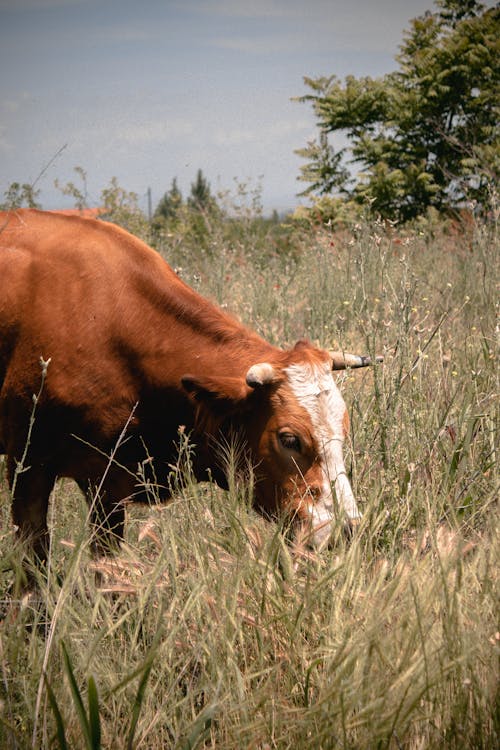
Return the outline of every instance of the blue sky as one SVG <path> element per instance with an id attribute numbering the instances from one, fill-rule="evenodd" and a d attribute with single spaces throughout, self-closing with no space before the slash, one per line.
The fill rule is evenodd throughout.
<path id="1" fill-rule="evenodd" d="M 294 152 L 317 135 L 311 107 L 291 100 L 307 92 L 302 77 L 326 75 L 381 75 L 395 68 L 394 59 L 409 19 L 433 8 L 432 0 L 129 0 L 0 0 L 0 198 L 12 181 L 33 183 L 49 163 L 36 185 L 45 209 L 71 205 L 54 186 L 54 181 L 75 180 L 74 166 L 82 166 L 88 174 L 89 203 L 97 206 L 100 192 L 115 175 L 121 186 L 138 194 L 145 209 L 147 188 L 151 187 L 154 205 L 176 177 L 185 195 L 200 167 L 214 190 L 235 188 L 235 179 L 261 185 L 265 210 L 293 208 L 304 185 L 297 181 L 301 160 Z"/>

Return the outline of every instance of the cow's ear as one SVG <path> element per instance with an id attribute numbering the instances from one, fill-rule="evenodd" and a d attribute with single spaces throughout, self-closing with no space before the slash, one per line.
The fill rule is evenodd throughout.
<path id="1" fill-rule="evenodd" d="M 256 389 L 266 386 L 279 384 L 283 381 L 283 376 L 281 372 L 268 362 L 261 362 L 250 367 L 246 375 L 246 382 L 251 388 Z"/>
<path id="2" fill-rule="evenodd" d="M 227 413 L 233 411 L 242 405 L 251 393 L 251 389 L 242 378 L 230 377 L 223 376 L 219 377 L 199 376 L 193 376 L 186 374 L 181 378 L 181 382 L 184 389 L 190 396 L 195 401 L 208 407 L 214 411 Z"/>

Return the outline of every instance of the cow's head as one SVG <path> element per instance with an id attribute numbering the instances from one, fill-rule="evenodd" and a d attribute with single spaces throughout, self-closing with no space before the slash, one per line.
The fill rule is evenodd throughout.
<path id="1" fill-rule="evenodd" d="M 214 435 L 213 424 L 219 430 L 230 425 L 242 429 L 251 454 L 256 476 L 255 505 L 262 514 L 273 516 L 285 512 L 303 524 L 316 545 L 321 545 L 328 540 L 335 511 L 334 497 L 349 526 L 361 517 L 346 472 L 343 456 L 343 443 L 348 430 L 349 422 L 346 406 L 333 377 L 332 370 L 371 364 L 369 358 L 341 353 L 330 353 L 315 348 L 306 342 L 299 342 L 290 352 L 282 352 L 271 361 L 257 362 L 248 369 L 244 378 L 183 378 L 183 385 L 197 402 L 199 425 L 204 433 Z"/>

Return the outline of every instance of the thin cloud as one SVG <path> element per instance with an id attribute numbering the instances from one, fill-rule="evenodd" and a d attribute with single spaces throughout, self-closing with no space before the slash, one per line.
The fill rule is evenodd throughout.
<path id="1" fill-rule="evenodd" d="M 108 44 L 113 43 L 141 43 L 150 41 L 158 38 L 159 34 L 151 30 L 138 28 L 136 24 L 127 26 L 123 25 L 106 26 L 105 28 L 95 29 L 93 33 L 93 38 L 97 41 L 102 41 Z"/>
<path id="2" fill-rule="evenodd" d="M 240 24 L 229 34 L 215 36 L 207 42 L 211 47 L 254 55 L 269 54 L 282 54 L 308 50 L 314 38 L 313 48 L 318 53 L 359 51 L 385 53 L 391 47 L 396 55 L 403 29 L 408 27 L 409 19 L 422 14 L 422 8 L 412 8 L 410 1 L 397 3 L 393 0 L 386 0 L 386 13 L 381 12 L 381 3 L 375 3 L 371 0 L 355 0 L 350 4 L 333 2 L 329 0 L 314 0 L 307 4 L 293 0 L 278 0 L 269 4 L 263 0 L 250 3 L 243 1 L 234 3 L 229 0 L 201 0 L 196 6 L 199 13 L 217 15 L 223 19 L 240 19 Z M 393 19 L 401 18 L 388 29 L 387 14 L 389 7 Z M 256 34 L 252 20 L 259 23 L 259 33 Z M 352 20 L 359 15 L 358 21 Z M 269 22 L 263 25 L 265 18 Z"/>
<path id="3" fill-rule="evenodd" d="M 119 141 L 121 140 L 131 145 L 143 145 L 152 144 L 163 145 L 174 139 L 181 137 L 185 138 L 195 135 L 197 131 L 192 121 L 180 119 L 167 119 L 154 122 L 149 121 L 125 126 L 114 133 L 114 140 Z"/>
<path id="4" fill-rule="evenodd" d="M 259 144 L 270 144 L 281 141 L 286 136 L 297 134 L 303 134 L 310 126 L 310 121 L 303 119 L 297 119 L 295 120 L 283 120 L 277 121 L 255 128 L 224 128 L 216 127 L 213 132 L 211 139 L 218 146 L 227 146 L 232 147 L 250 143 Z"/>
<path id="5" fill-rule="evenodd" d="M 5 98 L 0 101 L 0 112 L 2 116 L 14 115 L 18 113 L 26 103 L 29 103 L 31 96 L 26 92 L 20 92 L 17 96 L 9 98 Z"/>
<path id="6" fill-rule="evenodd" d="M 13 152 L 15 149 L 14 145 L 6 138 L 7 128 L 4 126 L 0 125 L 0 152 L 6 153 L 9 152 Z"/>
<path id="7" fill-rule="evenodd" d="M 300 38 L 295 39 L 275 36 L 263 37 L 254 37 L 232 36 L 230 37 L 217 37 L 212 39 L 207 42 L 208 46 L 219 49 L 232 51 L 245 54 L 258 55 L 282 53 L 288 52 L 296 48 L 296 44 L 300 44 Z"/>
<path id="8" fill-rule="evenodd" d="M 0 11 L 19 12 L 30 10 L 36 11 L 80 5 L 86 2 L 86 0 L 0 0 Z"/>
<path id="9" fill-rule="evenodd" d="M 297 9 L 293 7 L 294 3 L 287 0 L 252 0 L 252 3 L 247 0 L 198 0 L 198 2 L 192 2 L 188 5 L 180 3 L 176 4 L 178 8 L 196 14 L 202 13 L 206 15 L 216 15 L 231 18 L 261 18 L 284 18 L 296 13 Z"/>

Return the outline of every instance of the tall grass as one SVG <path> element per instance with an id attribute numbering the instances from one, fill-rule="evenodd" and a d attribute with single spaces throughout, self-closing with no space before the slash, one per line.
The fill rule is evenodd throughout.
<path id="1" fill-rule="evenodd" d="M 245 482 L 235 476 L 231 448 L 227 448 L 231 490 L 226 493 L 209 484 L 197 485 L 190 475 L 188 438 L 183 439 L 177 470 L 170 476 L 177 493 L 169 506 L 130 509 L 126 544 L 114 559 L 93 561 L 88 552 L 85 503 L 70 481 L 58 483 L 51 504 L 51 579 L 40 576 L 40 605 L 5 600 L 0 628 L 0 746 L 8 748 L 83 747 L 127 748 L 491 748 L 499 746 L 497 715 L 498 649 L 498 401 L 496 305 L 498 243 L 492 226 L 478 226 L 466 234 L 437 227 L 434 232 L 402 232 L 374 223 L 335 233 L 325 227 L 295 234 L 290 252 L 270 251 L 254 236 L 228 238 L 216 227 L 204 252 L 188 252 L 173 241 L 161 249 L 189 283 L 224 305 L 272 341 L 286 346 L 304 335 L 322 345 L 385 354 L 384 366 L 341 377 L 352 424 L 349 461 L 355 491 L 365 515 L 353 540 L 345 540 L 340 520 L 331 549 L 318 554 L 286 543 L 286 530 L 257 518 L 251 510 L 251 474 Z M 2 485 L 0 586 L 6 591 L 20 558 L 10 527 L 7 489 Z"/>

